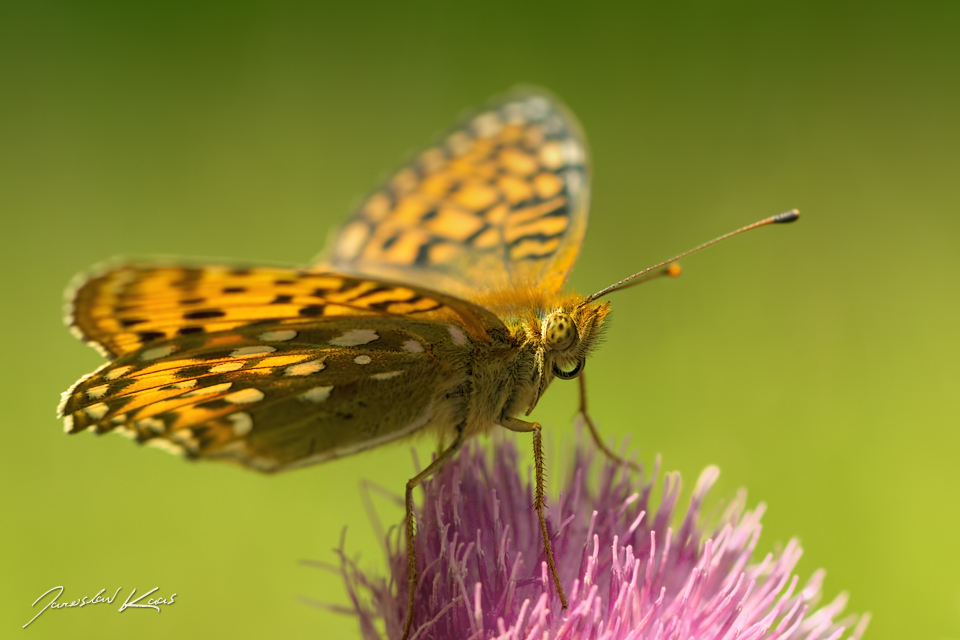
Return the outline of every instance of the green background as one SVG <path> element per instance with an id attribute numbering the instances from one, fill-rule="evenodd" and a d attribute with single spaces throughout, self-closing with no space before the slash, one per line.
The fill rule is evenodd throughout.
<path id="1" fill-rule="evenodd" d="M 684 261 L 684 277 L 617 294 L 607 342 L 589 363 L 593 414 L 611 439 L 629 434 L 648 464 L 658 453 L 691 484 L 703 466 L 715 462 L 724 472 L 715 497 L 748 487 L 751 503 L 768 502 L 762 551 L 799 535 L 805 548 L 800 575 L 827 568 L 826 596 L 850 590 L 850 611 L 872 611 L 871 640 L 960 638 L 958 418 L 960 237 L 960 81 L 957 14 L 948 3 L 673 3 L 669 6 L 589 3 L 375 4 L 64 2 L 5 2 L 0 10 L 0 329 L 3 369 L 0 627 L 3 636 L 62 637 L 358 637 L 354 620 L 300 605 L 297 595 L 345 603 L 338 577 L 296 565 L 302 557 L 332 561 L 342 528 L 348 526 L 347 548 L 371 569 L 384 566 L 357 487 L 366 477 L 398 492 L 412 468 L 408 445 L 394 446 L 270 479 L 226 465 L 193 465 L 115 437 L 65 436 L 54 412 L 61 391 L 102 361 L 61 325 L 61 293 L 72 274 L 115 254 L 171 254 L 304 263 L 322 248 L 327 232 L 384 173 L 470 108 L 520 82 L 546 86 L 565 100 L 588 132 L 594 163 L 592 220 L 572 285 L 585 293 L 739 225 L 796 206 L 805 216 L 797 225 L 761 230 Z M 116 614 L 116 605 L 47 612 L 24 632 L 34 598 L 62 583 L 65 600 L 119 587 L 179 594 L 173 608 Z M 534 414 L 561 442 L 571 439 L 576 385 L 557 382 Z M 381 515 L 390 522 L 401 514 L 381 500 Z"/>

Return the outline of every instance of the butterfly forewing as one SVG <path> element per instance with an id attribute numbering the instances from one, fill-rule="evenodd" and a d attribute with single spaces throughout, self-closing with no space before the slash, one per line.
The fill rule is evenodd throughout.
<path id="1" fill-rule="evenodd" d="M 576 258 L 586 227 L 589 180 L 586 147 L 575 118 L 557 101 L 541 91 L 517 91 L 467 119 L 436 144 L 422 151 L 363 202 L 336 236 L 320 267 L 355 273 L 376 274 L 386 278 L 415 283 L 466 298 L 498 288 L 534 284 L 552 294 L 559 292 Z"/>
<path id="2" fill-rule="evenodd" d="M 496 317 L 474 305 L 422 290 L 369 279 L 278 269 L 191 268 L 128 266 L 95 276 L 78 289 L 72 316 L 83 336 L 117 358 L 79 382 L 64 395 L 61 410 L 69 432 L 117 430 L 142 442 L 160 445 L 191 457 L 225 457 L 262 470 L 275 470 L 341 456 L 407 435 L 433 420 L 433 401 L 467 374 L 460 370 L 471 340 L 485 341 L 504 336 L 505 329 Z"/>
<path id="3" fill-rule="evenodd" d="M 97 347 L 108 356 L 120 356 L 164 341 L 177 340 L 186 343 L 200 335 L 229 332 L 248 325 L 295 325 L 323 319 L 358 317 L 407 317 L 465 324 L 474 333 L 481 335 L 489 328 L 500 325 L 498 318 L 481 308 L 442 294 L 368 278 L 281 268 L 181 267 L 172 266 L 126 265 L 88 278 L 72 293 L 68 321 L 82 339 Z"/>

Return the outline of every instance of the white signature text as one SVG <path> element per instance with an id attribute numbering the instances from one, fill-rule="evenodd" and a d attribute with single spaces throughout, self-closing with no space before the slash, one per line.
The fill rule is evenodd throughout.
<path id="1" fill-rule="evenodd" d="M 122 588 L 118 588 L 111 597 L 103 597 L 105 589 L 101 589 L 96 595 L 91 598 L 87 596 L 68 602 L 58 602 L 64 590 L 64 586 L 58 586 L 50 589 L 37 598 L 31 606 L 34 607 L 50 594 L 56 592 L 50 601 L 28 622 L 22 628 L 26 628 L 38 617 L 48 609 L 55 609 L 72 608 L 104 603 L 113 604 Z M 153 609 L 160 613 L 160 605 L 174 605 L 176 593 L 171 594 L 168 598 L 160 597 L 150 598 L 144 603 L 140 603 L 143 599 L 159 590 L 159 586 L 133 599 L 137 591 L 135 587 L 120 607 L 118 613 L 130 608 Z"/>

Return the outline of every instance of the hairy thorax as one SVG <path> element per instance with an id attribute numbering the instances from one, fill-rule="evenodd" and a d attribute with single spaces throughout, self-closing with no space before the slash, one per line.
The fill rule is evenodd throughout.
<path id="1" fill-rule="evenodd" d="M 500 425 L 501 417 L 522 415 L 530 404 L 537 388 L 536 371 L 536 351 L 519 336 L 503 331 L 491 335 L 489 340 L 471 340 L 460 346 L 464 350 L 458 359 L 461 365 L 449 371 L 444 392 L 436 395 L 429 409 L 431 416 L 428 429 L 440 435 L 442 440 L 450 441 L 458 428 L 462 428 L 465 438 L 485 433 Z"/>

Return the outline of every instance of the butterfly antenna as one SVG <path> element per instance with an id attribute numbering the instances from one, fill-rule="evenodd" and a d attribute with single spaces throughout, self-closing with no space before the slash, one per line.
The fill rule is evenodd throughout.
<path id="1" fill-rule="evenodd" d="M 732 237 L 754 229 L 772 224 L 778 224 L 794 222 L 799 218 L 800 214 L 796 208 L 764 219 L 725 234 L 669 259 L 642 270 L 617 282 L 586 298 L 579 306 L 582 306 L 614 291 L 632 286 L 663 275 L 679 276 L 679 270 L 663 269 L 678 260 Z"/>

